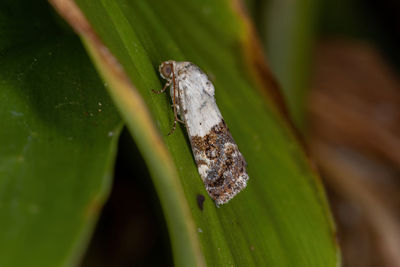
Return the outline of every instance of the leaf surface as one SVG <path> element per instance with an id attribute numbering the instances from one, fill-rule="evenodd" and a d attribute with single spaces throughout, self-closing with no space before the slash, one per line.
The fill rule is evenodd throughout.
<path id="1" fill-rule="evenodd" d="M 1 1 L 0 8 L 0 198 L 0 266 L 40 266 L 68 266 L 76 264 L 85 247 L 100 209 L 109 191 L 117 140 L 121 126 L 121 121 L 104 88 L 103 83 L 96 72 L 79 40 L 69 29 L 60 27 L 55 20 L 54 12 L 47 3 L 13 1 Z"/>

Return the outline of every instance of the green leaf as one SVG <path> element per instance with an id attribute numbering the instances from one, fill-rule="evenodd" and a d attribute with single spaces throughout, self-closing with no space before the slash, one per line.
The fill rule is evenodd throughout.
<path id="1" fill-rule="evenodd" d="M 306 156 L 287 123 L 280 114 L 274 102 L 276 98 L 268 97 L 260 89 L 274 91 L 272 79 L 266 71 L 261 58 L 255 58 L 261 51 L 250 49 L 254 37 L 247 21 L 234 2 L 222 1 L 124 1 L 104 1 L 78 0 L 79 9 L 72 1 L 52 0 L 53 4 L 81 36 L 97 67 L 109 85 L 109 92 L 120 111 L 148 165 L 165 214 L 171 237 L 175 261 L 178 266 L 202 266 L 204 258 L 209 266 L 337 266 L 339 253 L 335 241 L 332 221 L 320 183 Z M 218 209 L 207 195 L 196 168 L 184 127 L 180 126 L 172 136 L 166 136 L 174 120 L 168 95 L 154 95 L 150 90 L 162 88 L 162 83 L 157 72 L 158 64 L 167 59 L 192 61 L 209 74 L 215 85 L 217 102 L 241 151 L 247 160 L 250 179 L 248 187 L 230 202 Z M 203 212 L 198 208 L 196 199 L 198 194 L 206 195 Z M 83 18 L 82 11 L 90 23 Z"/>
<path id="2" fill-rule="evenodd" d="M 276 75 L 282 87 L 283 93 L 287 102 L 290 114 L 299 129 L 304 130 L 305 128 L 306 104 L 308 92 L 311 85 L 310 78 L 311 74 L 312 54 L 316 29 L 316 25 L 319 2 L 315 0 L 290 2 L 277 0 L 263 1 L 261 6 L 257 11 L 255 15 L 257 23 L 257 27 L 263 40 L 264 46 L 267 53 L 271 68 Z"/>
<path id="3" fill-rule="evenodd" d="M 85 51 L 77 37 L 59 26 L 55 20 L 54 12 L 47 3 L 9 0 L 1 1 L 0 9 L 0 186 L 0 266 L 41 266 L 70 266 L 76 264 L 85 247 L 101 207 L 109 191 L 117 140 L 121 126 L 121 121 Z"/>

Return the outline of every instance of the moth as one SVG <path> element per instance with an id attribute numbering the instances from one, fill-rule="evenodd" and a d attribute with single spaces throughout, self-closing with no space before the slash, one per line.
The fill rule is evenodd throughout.
<path id="1" fill-rule="evenodd" d="M 167 81 L 164 87 L 159 91 L 152 90 L 158 94 L 162 93 L 169 87 L 172 100 L 172 105 L 174 112 L 174 122 L 171 130 L 168 135 L 172 134 L 175 129 L 178 122 L 185 124 L 191 145 L 194 158 L 198 168 L 198 171 L 209 195 L 215 202 L 218 205 L 227 203 L 241 191 L 245 188 L 249 177 L 246 171 L 247 164 L 225 123 L 216 103 L 214 96 L 215 89 L 205 73 L 198 67 L 194 64 L 190 62 L 179 62 L 171 60 L 163 62 L 159 67 L 160 76 Z"/>

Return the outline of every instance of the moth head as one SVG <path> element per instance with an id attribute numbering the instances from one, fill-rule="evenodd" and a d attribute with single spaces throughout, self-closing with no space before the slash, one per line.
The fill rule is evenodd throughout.
<path id="1" fill-rule="evenodd" d="M 174 65 L 173 62 L 174 61 L 166 61 L 162 63 L 161 64 L 159 67 L 159 71 L 162 78 L 167 79 L 167 80 L 172 78 Z"/>

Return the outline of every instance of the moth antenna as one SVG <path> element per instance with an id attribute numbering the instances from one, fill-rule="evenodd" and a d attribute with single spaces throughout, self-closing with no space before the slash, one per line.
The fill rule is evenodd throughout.
<path id="1" fill-rule="evenodd" d="M 172 77 L 173 95 L 173 103 L 174 117 L 174 121 L 173 126 L 171 130 L 168 134 L 168 136 L 172 134 L 175 131 L 177 122 L 183 122 L 182 120 L 178 119 L 177 113 L 176 102 L 176 89 L 175 74 L 174 65 L 172 65 Z M 178 95 L 179 93 L 179 88 L 178 90 Z"/>

